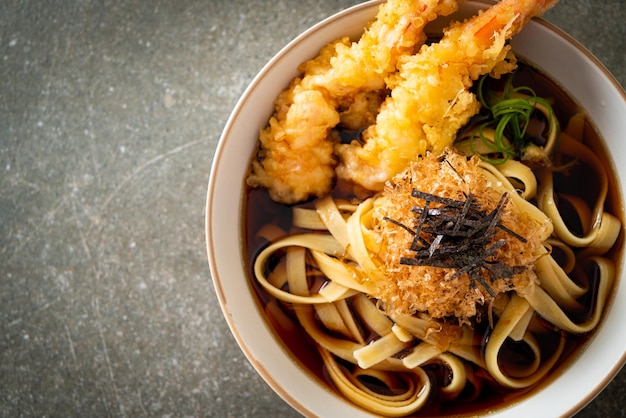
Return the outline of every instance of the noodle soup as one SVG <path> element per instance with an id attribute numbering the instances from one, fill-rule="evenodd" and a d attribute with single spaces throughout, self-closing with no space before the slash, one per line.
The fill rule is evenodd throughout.
<path id="1" fill-rule="evenodd" d="M 248 175 L 244 154 L 256 147 L 258 130 L 266 126 L 269 103 L 296 73 L 297 65 L 326 43 L 346 33 L 357 39 L 365 22 L 375 14 L 375 5 L 361 5 L 318 25 L 280 53 L 254 81 L 229 119 L 213 164 L 207 203 L 207 234 L 210 266 L 220 304 L 242 350 L 269 385 L 303 415 L 402 415 L 417 416 L 490 413 L 523 416 L 538 412 L 552 416 L 575 413 L 610 380 L 625 357 L 620 319 L 626 313 L 621 302 L 624 289 L 618 278 L 621 268 L 622 236 L 607 249 L 588 251 L 579 245 L 572 253 L 592 261 L 582 264 L 570 283 L 559 281 L 567 290 L 560 296 L 558 286 L 545 290 L 544 280 L 535 280 L 524 266 L 536 262 L 544 249 L 556 265 L 543 263 L 542 270 L 570 269 L 571 247 L 545 238 L 546 226 L 541 215 L 515 197 L 524 195 L 544 215 L 552 210 L 552 200 L 571 235 L 566 240 L 578 244 L 597 223 L 586 223 L 610 214 L 608 236 L 621 231 L 623 169 L 612 165 L 602 135 L 615 158 L 622 158 L 626 151 L 616 139 L 624 124 L 604 106 L 621 107 L 619 92 L 611 92 L 611 80 L 589 61 L 549 26 L 534 22 L 512 42 L 520 57 L 537 64 L 572 93 L 573 100 L 540 72 L 531 72 L 518 84 L 532 87 L 539 97 L 548 98 L 563 130 L 572 134 L 567 121 L 582 103 L 601 135 L 597 135 L 592 122 L 575 119 L 591 156 L 572 143 L 564 140 L 568 152 L 552 161 L 568 171 L 570 180 L 554 170 L 551 177 L 532 167 L 542 191 L 535 190 L 522 174 L 500 176 L 490 161 L 505 156 L 507 148 L 499 148 L 473 160 L 442 152 L 425 160 L 445 174 L 463 178 L 467 171 L 476 171 L 486 183 L 460 182 L 461 189 L 442 191 L 420 181 L 421 164 L 403 175 L 414 183 L 413 191 L 395 175 L 386 190 L 365 192 L 340 178 L 331 194 L 294 205 L 276 204 L 264 188 L 247 188 L 243 196 L 231 193 Z M 386 282 L 387 271 L 425 269 L 423 254 L 431 251 L 438 264 L 453 263 L 450 275 L 440 280 L 461 290 L 473 289 L 485 298 L 474 313 L 448 314 L 458 305 L 420 309 L 413 291 L 398 299 L 373 284 Z M 542 312 L 525 285 L 533 282 L 543 300 L 584 292 L 573 300 L 593 309 L 592 314 L 580 308 L 566 320 L 555 309 Z M 602 103 L 568 75 L 572 66 L 591 76 L 589 88 L 602 90 Z M 465 150 L 480 147 L 480 130 L 459 130 L 457 142 L 465 141 Z M 393 251 L 380 251 L 402 241 L 387 239 L 391 234 L 402 238 L 403 263 L 393 263 Z M 458 218 L 460 206 L 465 207 L 459 229 L 435 222 L 440 215 Z M 340 141 L 358 140 L 359 131 L 341 126 L 334 131 Z M 301 232 L 315 236 L 313 242 L 281 246 Z M 467 236 L 488 236 L 494 239 L 471 244 L 461 236 L 450 238 L 460 230 Z M 471 2 L 462 5 L 464 17 L 483 7 Z M 516 329 L 500 332 L 507 317 L 517 320 Z M 385 400 L 383 408 L 362 401 L 371 396 Z M 505 249 L 514 244 L 527 257 L 519 258 Z M 282 261 L 290 246 L 297 247 L 293 261 Z M 363 254 L 357 247 L 374 248 L 378 236 L 385 245 Z M 290 284 L 281 271 L 296 271 L 289 276 L 305 278 Z M 338 213 L 337 220 L 353 221 L 351 229 L 330 221 Z M 518 228 L 531 216 L 538 228 Z M 442 252 L 458 249 L 459 257 L 442 257 Z M 408 189 L 406 197 L 392 195 L 391 190 Z M 579 327 L 566 335 L 552 330 Z M 614 279 L 612 284 L 603 279 L 608 271 Z M 553 53 L 558 50 L 562 59 L 554 63 Z M 389 209 L 405 205 L 409 209 L 393 212 Z M 549 56 L 533 47 L 541 43 Z M 588 303 L 589 299 L 601 300 L 601 305 Z M 581 200 L 589 209 L 579 211 Z M 423 219 L 405 214 L 425 214 Z M 475 275 L 492 269 L 494 274 Z M 399 282 L 387 282 L 389 290 Z M 325 312 L 321 298 L 330 306 Z M 608 261 L 601 267 L 598 257 Z M 404 306 L 395 302 L 411 300 Z"/>
<path id="2" fill-rule="evenodd" d="M 424 310 L 411 308 L 394 311 L 392 300 L 407 299 L 406 293 L 377 297 L 373 287 L 364 285 L 372 273 L 355 272 L 363 263 L 353 254 L 331 254 L 332 262 L 312 255 L 321 244 L 289 243 L 272 251 L 259 263 L 257 258 L 278 242 L 304 236 L 313 239 L 323 234 L 336 235 L 325 227 L 324 210 L 318 200 L 286 205 L 275 202 L 265 189 L 248 188 L 244 218 L 247 268 L 268 322 L 285 347 L 319 382 L 342 394 L 362 408 L 380 415 L 443 416 L 485 413 L 514 403 L 551 381 L 586 342 L 603 313 L 621 256 L 622 237 L 616 242 L 621 220 L 610 214 L 621 214 L 621 198 L 617 194 L 612 164 L 596 131 L 575 102 L 553 82 L 531 66 L 520 64 L 511 85 L 520 85 L 549 102 L 553 114 L 536 119 L 547 126 L 552 116 L 567 138 L 573 137 L 575 151 L 561 153 L 557 143 L 552 162 L 531 161 L 531 157 L 520 157 L 528 172 L 533 171 L 541 186 L 548 182 L 555 188 L 548 198 L 533 195 L 525 199 L 547 212 L 537 201 L 558 199 L 558 220 L 549 217 L 550 222 L 562 223 L 573 243 L 587 239 L 591 229 L 589 217 L 605 215 L 610 222 L 607 243 L 590 250 L 586 244 L 566 245 L 552 229 L 542 238 L 543 252 L 534 249 L 534 261 L 547 258 L 551 261 L 530 268 L 541 272 L 535 280 L 543 295 L 528 303 L 515 295 L 536 292 L 534 283 L 531 289 L 515 290 L 511 283 L 497 298 L 489 284 L 479 278 L 484 291 L 479 293 L 478 316 L 456 317 L 447 311 L 432 317 L 434 307 Z M 365 192 L 340 179 L 331 193 L 333 210 L 326 217 L 341 216 L 348 224 L 363 203 L 378 194 Z M 325 273 L 334 271 L 330 264 L 344 258 L 357 286 L 347 291 L 350 295 L 314 302 L 312 298 L 336 283 Z M 498 321 L 516 309 L 524 309 L 524 324 L 520 335 L 506 334 L 495 352 L 488 343 L 495 338 Z M 302 248 L 301 260 L 304 288 L 293 292 L 288 254 L 292 248 Z M 513 174 L 489 179 L 507 183 L 511 193 L 523 195 L 528 187 Z M 463 133 L 477 132 L 475 121 L 460 129 L 454 149 L 477 148 L 477 144 L 463 145 Z M 502 162 L 491 164 L 492 156 L 502 158 L 502 149 L 488 149 L 481 158 L 496 174 Z M 568 279 L 560 278 L 548 286 L 541 283 L 545 269 L 553 269 Z M 370 354 L 357 355 L 378 343 L 387 354 L 374 354 L 375 360 L 365 360 Z M 394 221 L 396 225 L 416 236 L 417 226 Z M 441 188 L 440 172 L 435 183 L 424 183 L 427 192 Z M 437 157 L 435 164 L 454 166 L 450 157 Z M 521 226 L 517 218 L 508 227 L 498 223 L 504 231 Z M 542 310 L 536 305 L 544 300 L 556 306 Z M 460 179 L 470 175 L 457 167 L 452 170 Z M 481 251 L 486 242 L 466 250 L 469 254 Z M 444 198 L 435 195 L 421 210 L 427 210 L 430 204 Z M 354 134 L 351 130 L 338 128 L 334 135 Z M 582 144 L 589 156 L 581 157 L 577 144 Z M 592 261 L 567 267 L 581 257 Z M 357 347 L 350 355 L 344 352 L 344 345 Z M 604 195 L 597 193 L 597 184 L 605 184 Z M 404 212 L 419 211 L 420 207 L 408 205 Z M 495 298 L 487 304 L 483 300 L 487 292 Z M 544 147 L 547 138 L 537 138 L 539 146 Z M 464 243 L 446 251 L 459 252 Z M 468 207 L 474 203 L 464 200 L 458 205 Z M 443 303 L 439 295 L 432 306 Z M 486 261 L 491 267 L 497 263 L 490 258 Z M 470 288 L 482 287 L 470 280 Z M 300 215 L 315 219 L 299 221 Z M 432 232 L 441 240 L 442 232 Z M 576 290 L 554 289 L 566 286 Z M 529 227 L 542 229 L 540 223 Z M 523 234 L 517 240 L 527 242 Z M 357 389 L 365 395 L 353 395 Z M 415 165 L 425 165 L 420 158 Z M 439 205 L 434 211 L 445 211 Z M 398 198 L 411 198 L 409 193 Z M 415 178 L 408 181 L 413 187 Z"/>
<path id="3" fill-rule="evenodd" d="M 316 343 L 300 325 L 291 305 L 280 301 L 268 294 L 254 279 L 254 262 L 260 251 L 268 245 L 268 241 L 260 236 L 259 231 L 270 226 L 289 231 L 293 222 L 293 207 L 273 202 L 265 190 L 248 188 L 244 213 L 246 261 L 250 277 L 265 315 L 266 320 L 294 358 L 321 383 L 333 391 L 335 386 L 316 348 Z M 471 389 L 464 389 L 467 393 L 452 401 L 442 400 L 439 394 L 434 393 L 420 410 L 414 413 L 415 416 L 442 416 L 484 414 L 511 405 L 551 382 L 561 369 L 567 367 L 576 357 L 576 352 L 584 347 L 594 331 L 567 335 L 561 355 L 548 374 L 538 382 L 526 388 L 518 389 L 505 388 L 487 378 L 482 382 L 483 390 L 474 396 Z M 528 69 L 519 75 L 525 86 L 531 84 L 540 96 L 554 98 L 554 107 L 560 121 L 566 121 L 581 108 L 551 81 L 537 70 Z M 558 179 L 558 188 L 568 194 L 577 194 L 586 201 L 593 202 L 593 196 L 588 192 L 594 189 L 597 179 L 581 168 L 567 176 Z M 532 362 L 532 355 L 522 343 L 512 343 L 500 352 L 500 362 L 514 364 L 527 364 Z M 584 140 L 608 168 L 614 166 L 590 121 L 584 121 Z M 604 209 L 612 213 L 621 214 L 621 198 L 616 189 L 614 172 L 609 169 L 609 192 Z M 597 289 L 597 278 L 591 273 L 589 286 L 595 290 L 581 299 L 587 308 L 578 315 L 577 321 L 584 322 L 592 315 L 593 299 Z M 439 362 L 434 361 L 425 366 L 430 379 L 444 385 L 449 378 L 447 368 Z M 489 323 L 483 322 L 475 325 L 476 353 L 483 353 L 490 333 Z M 559 344 L 559 339 L 553 334 L 543 334 L 541 343 L 549 353 Z M 607 255 L 619 266 L 622 255 L 623 235 Z M 583 230 L 575 214 L 563 209 L 566 222 L 581 235 Z M 372 378 L 368 386 L 385 394 L 389 389 Z M 546 329 L 554 326 L 550 323 L 539 320 Z M 341 199 L 342 190 L 336 190 L 335 194 Z M 312 206 L 308 203 L 302 207 Z"/>

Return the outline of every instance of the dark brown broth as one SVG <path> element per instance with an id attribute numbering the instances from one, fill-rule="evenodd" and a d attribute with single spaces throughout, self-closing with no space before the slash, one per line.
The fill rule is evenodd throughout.
<path id="1" fill-rule="evenodd" d="M 276 335 L 299 364 L 315 376 L 320 383 L 329 387 L 334 387 L 325 372 L 323 363 L 311 339 L 300 327 L 289 305 L 274 300 L 265 293 L 254 279 L 252 268 L 256 255 L 267 243 L 254 238 L 257 232 L 264 224 L 276 224 L 289 231 L 291 223 L 291 207 L 273 202 L 265 190 L 247 189 L 244 213 L 245 261 L 262 310 Z M 521 400 L 539 387 L 549 384 L 559 372 L 577 357 L 576 353 L 592 338 L 593 332 L 583 336 L 568 336 L 564 354 L 555 368 L 540 385 L 516 391 L 502 388 L 485 374 L 484 387 L 478 398 L 464 401 L 464 396 L 452 402 L 444 403 L 432 398 L 415 416 L 464 416 L 490 412 L 509 406 Z M 555 83 L 536 70 L 523 65 L 516 77 L 515 85 L 531 86 L 538 96 L 554 98 L 554 110 L 563 129 L 569 118 L 581 108 Z M 609 194 L 604 208 L 622 220 L 622 198 L 618 193 L 613 169 L 614 165 L 591 123 L 587 121 L 585 128 L 585 141 L 606 165 L 610 180 Z M 594 176 L 580 170 L 570 178 L 555 178 L 555 187 L 564 192 L 578 195 L 592 203 L 595 197 Z M 501 352 L 502 360 L 524 362 L 525 347 L 510 344 Z M 445 382 L 446 376 L 442 366 L 430 365 L 425 368 L 433 380 Z M 621 236 L 609 254 L 615 261 L 619 272 L 621 268 L 619 257 L 622 251 L 624 238 Z M 546 334 L 547 341 L 541 341 L 549 350 L 555 348 L 558 339 Z M 549 329 L 554 327 L 546 323 L 545 327 Z M 469 392 L 465 398 L 472 398 Z"/>

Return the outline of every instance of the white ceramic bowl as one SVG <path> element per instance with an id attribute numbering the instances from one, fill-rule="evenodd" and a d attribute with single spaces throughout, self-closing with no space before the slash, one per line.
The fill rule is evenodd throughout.
<path id="1" fill-rule="evenodd" d="M 274 98 L 297 73 L 298 64 L 316 55 L 320 48 L 333 40 L 346 35 L 358 38 L 367 22 L 375 16 L 380 0 L 355 6 L 330 17 L 307 30 L 281 50 L 256 76 L 235 107 L 225 127 L 214 158 L 208 189 L 206 217 L 208 257 L 215 288 L 225 317 L 240 347 L 261 376 L 280 396 L 299 412 L 308 416 L 362 416 L 366 414 L 320 384 L 287 353 L 264 319 L 244 267 L 242 212 L 244 201 L 244 185 L 250 159 L 255 149 L 259 130 L 263 128 L 272 112 Z M 534 20 L 512 42 L 517 55 L 536 65 L 560 84 L 586 111 L 604 139 L 614 161 L 626 161 L 626 143 L 622 140 L 626 128 L 626 99 L 622 88 L 595 57 L 567 34 L 542 20 Z M 571 415 L 586 405 L 608 384 L 626 361 L 626 334 L 622 325 L 626 314 L 626 281 L 620 277 L 603 321 L 586 347 L 552 383 L 516 404 L 496 412 L 493 416 L 550 416 Z M 625 196 L 626 164 L 616 165 L 619 194 Z M 467 2 L 460 9 L 464 15 L 473 14 L 487 4 L 479 2 Z M 619 265 L 619 273 L 623 277 L 623 266 Z"/>

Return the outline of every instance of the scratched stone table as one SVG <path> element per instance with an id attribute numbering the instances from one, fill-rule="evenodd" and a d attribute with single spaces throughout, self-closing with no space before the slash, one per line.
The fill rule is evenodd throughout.
<path id="1" fill-rule="evenodd" d="M 264 63 L 294 36 L 322 18 L 358 2 L 354 0 L 164 1 L 118 0 L 29 1 L 5 0 L 0 3 L 0 416 L 116 416 L 181 416 L 281 417 L 298 416 L 256 374 L 235 344 L 217 304 L 206 259 L 204 241 L 204 205 L 209 169 L 220 132 L 237 98 Z M 546 16 L 577 38 L 599 57 L 624 85 L 626 78 L 624 57 L 625 17 L 623 0 L 568 0 Z M 581 417 L 625 416 L 626 372 L 622 372 L 595 401 L 580 413 Z"/>

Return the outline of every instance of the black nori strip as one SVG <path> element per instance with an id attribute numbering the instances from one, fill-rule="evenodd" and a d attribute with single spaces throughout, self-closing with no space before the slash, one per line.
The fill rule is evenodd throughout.
<path id="1" fill-rule="evenodd" d="M 399 222 L 386 217 L 384 219 L 404 229 L 413 235 L 411 249 L 414 253 L 414 257 L 401 257 L 400 263 L 406 265 L 453 269 L 457 271 L 448 279 L 453 280 L 467 273 L 470 280 L 470 287 L 475 288 L 477 282 L 493 297 L 497 296 L 485 279 L 487 277 L 492 284 L 495 280 L 506 280 L 524 271 L 526 266 L 511 266 L 502 262 L 490 260 L 496 250 L 505 245 L 506 241 L 502 239 L 492 243 L 496 227 L 522 242 L 527 240 L 499 222 L 510 199 L 506 192 L 501 196 L 494 210 L 488 213 L 479 206 L 472 194 L 466 195 L 464 200 L 451 199 L 413 189 L 411 195 L 425 202 L 423 206 L 415 206 L 410 210 L 417 214 L 415 230 Z M 444 206 L 434 208 L 429 207 L 433 202 Z M 487 270 L 488 275 L 480 274 Z"/>
<path id="2" fill-rule="evenodd" d="M 428 202 L 432 202 L 441 203 L 453 207 L 459 207 L 464 205 L 464 202 L 457 200 L 449 198 L 442 197 L 428 193 L 420 191 L 416 189 L 412 189 L 412 197 L 420 198 Z"/>
<path id="3" fill-rule="evenodd" d="M 499 223 L 497 225 L 498 229 L 499 228 L 510 235 L 517 239 L 523 243 L 526 243 L 527 241 L 525 238 L 518 234 L 514 231 L 507 227 Z"/>
<path id="4" fill-rule="evenodd" d="M 411 234 L 414 235 L 417 233 L 411 229 L 400 222 L 395 220 L 388 217 L 383 217 L 383 220 L 390 222 L 404 229 Z"/>

